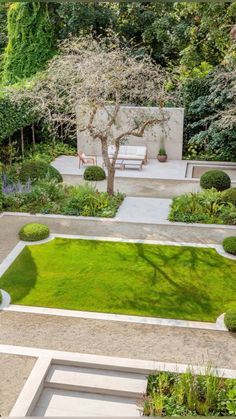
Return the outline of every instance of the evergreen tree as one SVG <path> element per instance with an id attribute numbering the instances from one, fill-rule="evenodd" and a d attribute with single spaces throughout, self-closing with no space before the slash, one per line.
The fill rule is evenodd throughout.
<path id="1" fill-rule="evenodd" d="M 2 80 L 4 84 L 11 84 L 28 77 L 45 68 L 48 61 L 55 54 L 56 48 L 57 33 L 56 16 L 56 6 L 50 3 L 32 2 L 34 3 L 25 2 L 21 3 L 15 3 L 11 5 L 8 11 L 8 43 L 5 50 L 3 58 L 3 71 Z"/>

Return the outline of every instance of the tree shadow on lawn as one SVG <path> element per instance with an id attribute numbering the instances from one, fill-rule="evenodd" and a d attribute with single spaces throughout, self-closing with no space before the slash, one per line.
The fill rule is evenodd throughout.
<path id="1" fill-rule="evenodd" d="M 32 257 L 30 249 L 28 246 L 26 246 L 8 269 L 3 275 L 0 279 L 0 287 L 6 291 L 10 294 L 12 303 L 20 303 L 30 292 L 34 288 L 36 284 L 38 274 L 36 265 Z"/>
<path id="2" fill-rule="evenodd" d="M 161 252 L 157 254 L 149 248 L 148 255 L 145 251 L 145 247 L 139 243 L 136 246 L 138 258 L 142 258 L 153 270 L 150 280 L 153 287 L 157 285 L 165 280 L 170 284 L 173 289 L 169 294 L 161 289 L 158 293 L 157 298 L 155 298 L 155 288 L 153 291 L 153 302 L 154 306 L 153 315 L 163 315 L 160 313 L 178 313 L 178 311 L 191 318 L 194 313 L 204 316 L 212 315 L 213 308 L 211 299 L 207 292 L 206 286 L 202 287 L 202 275 L 196 271 L 197 266 L 199 262 L 203 262 L 209 265 L 209 269 L 216 266 L 210 260 L 199 257 L 199 252 L 196 252 L 197 249 L 189 247 L 182 250 L 191 254 L 188 260 L 188 274 L 191 269 L 192 279 L 191 283 L 189 278 L 183 279 L 183 284 L 179 281 L 175 281 L 174 277 L 169 275 L 165 269 L 158 264 L 161 257 L 163 267 L 165 266 L 169 267 L 173 266 L 175 270 L 178 269 L 178 263 L 181 263 L 181 254 L 183 257 L 183 252 L 177 252 L 173 255 L 166 254 L 164 246 L 157 249 Z M 127 299 L 123 303 L 131 308 L 141 312 L 147 306 L 147 302 L 145 296 L 139 295 L 134 295 L 133 299 Z M 173 297 L 173 290 L 175 293 Z"/>

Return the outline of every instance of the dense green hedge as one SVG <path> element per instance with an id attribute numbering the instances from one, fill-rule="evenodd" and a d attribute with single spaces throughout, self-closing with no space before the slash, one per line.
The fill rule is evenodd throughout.
<path id="1" fill-rule="evenodd" d="M 3 194 L 2 187 L 1 170 L 0 171 L 0 212 L 2 211 L 3 199 Z"/>
<path id="2" fill-rule="evenodd" d="M 27 162 L 23 163 L 19 174 L 19 178 L 22 183 L 25 183 L 30 179 L 32 183 L 40 179 L 47 179 L 49 180 L 54 179 L 59 182 L 61 182 L 64 180 L 58 170 L 51 166 L 47 163 L 42 161 L 32 161 L 34 160 Z"/>
<path id="3" fill-rule="evenodd" d="M 55 53 L 57 47 L 57 43 L 55 29 L 55 17 L 53 9 L 53 3 L 35 2 L 17 2 L 11 4 L 8 13 L 8 43 L 3 56 L 3 84 L 12 84 L 22 79 L 27 78 L 44 68 L 48 61 Z"/>
<path id="4" fill-rule="evenodd" d="M 214 188 L 219 191 L 222 191 L 227 189 L 231 187 L 231 182 L 230 178 L 227 173 L 224 172 L 220 170 L 209 170 L 202 175 L 200 180 L 200 184 L 203 189 L 209 189 Z"/>
<path id="5" fill-rule="evenodd" d="M 84 172 L 84 179 L 90 181 L 100 181 L 106 179 L 106 175 L 104 170 L 102 167 L 96 166 L 87 166 Z"/>
<path id="6" fill-rule="evenodd" d="M 31 223 L 30 223 L 25 225 L 20 229 L 19 234 L 20 239 L 24 241 L 36 241 L 45 239 L 49 236 L 50 232 L 49 228 L 45 225 L 43 224 Z"/>
<path id="7" fill-rule="evenodd" d="M 236 255 L 236 236 L 232 236 L 224 239 L 223 243 L 223 247 L 226 252 L 231 254 Z"/>
<path id="8" fill-rule="evenodd" d="M 234 309 L 232 309 L 226 312 L 225 315 L 224 320 L 225 324 L 229 331 L 234 332 L 236 332 L 236 308 Z"/>

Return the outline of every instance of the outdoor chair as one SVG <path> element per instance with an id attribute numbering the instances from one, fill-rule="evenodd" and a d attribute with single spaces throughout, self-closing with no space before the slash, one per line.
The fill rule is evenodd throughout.
<path id="1" fill-rule="evenodd" d="M 97 157 L 94 155 L 85 155 L 85 153 L 81 151 L 78 152 L 79 168 L 81 168 L 81 166 L 96 165 L 97 165 Z"/>

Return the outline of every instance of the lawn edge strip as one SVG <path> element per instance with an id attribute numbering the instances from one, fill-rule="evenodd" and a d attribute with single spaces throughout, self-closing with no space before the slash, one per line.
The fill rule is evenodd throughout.
<path id="1" fill-rule="evenodd" d="M 93 320 L 110 321 L 141 324 L 148 325 L 160 326 L 175 327 L 197 329 L 219 331 L 228 331 L 222 320 L 222 314 L 218 317 L 215 323 L 186 320 L 172 319 L 166 318 L 150 317 L 131 315 L 106 313 L 100 312 L 86 311 L 63 309 L 58 309 L 43 307 L 31 306 L 17 305 L 11 304 L 10 306 L 3 309 L 4 311 L 11 312 L 15 312 L 32 314 L 49 315 L 63 317 L 80 318 Z"/>

